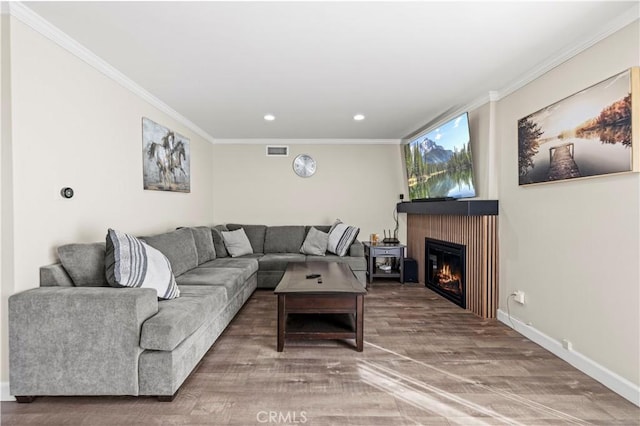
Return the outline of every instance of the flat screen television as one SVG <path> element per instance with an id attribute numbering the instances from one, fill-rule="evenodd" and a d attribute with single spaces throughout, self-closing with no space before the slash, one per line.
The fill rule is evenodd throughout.
<path id="1" fill-rule="evenodd" d="M 412 201 L 442 200 L 475 197 L 472 154 L 470 147 L 470 136 L 468 120 L 467 112 L 450 120 L 430 131 L 413 138 L 405 147 L 405 159 L 408 183 L 409 197 Z"/>

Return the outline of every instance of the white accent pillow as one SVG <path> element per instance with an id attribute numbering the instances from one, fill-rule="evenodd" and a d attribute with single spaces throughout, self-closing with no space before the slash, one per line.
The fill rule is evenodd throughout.
<path id="1" fill-rule="evenodd" d="M 335 227 L 338 225 L 343 223 L 338 217 L 331 226 L 328 232 L 328 234 L 331 234 Z"/>
<path id="2" fill-rule="evenodd" d="M 231 257 L 236 257 L 249 254 L 253 254 L 253 250 L 248 238 L 243 228 L 238 229 L 233 231 L 223 231 L 221 232 L 224 242 L 226 248 Z"/>
<path id="3" fill-rule="evenodd" d="M 129 287 L 152 288 L 156 290 L 159 298 L 164 299 L 172 299 L 180 296 L 180 292 L 173 275 L 170 263 L 164 254 L 137 238 L 109 228 L 106 238 L 105 270 L 107 282 L 114 287 Z"/>
<path id="4" fill-rule="evenodd" d="M 335 223 L 332 228 L 329 234 L 329 238 L 327 250 L 328 251 L 342 257 L 346 255 L 351 245 L 355 241 L 360 229 L 356 227 L 346 225 L 342 223 Z"/>
<path id="5" fill-rule="evenodd" d="M 329 234 L 318 230 L 314 227 L 311 227 L 300 250 L 300 253 L 310 255 L 314 255 L 325 256 L 325 251 L 326 253 L 329 238 Z"/>

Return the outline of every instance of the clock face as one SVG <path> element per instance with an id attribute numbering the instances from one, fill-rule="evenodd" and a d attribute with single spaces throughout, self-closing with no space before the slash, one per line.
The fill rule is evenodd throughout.
<path id="1" fill-rule="evenodd" d="M 316 171 L 316 163 L 314 159 L 308 155 L 302 154 L 296 157 L 293 162 L 293 168 L 296 174 L 301 177 L 309 177 L 313 175 Z"/>

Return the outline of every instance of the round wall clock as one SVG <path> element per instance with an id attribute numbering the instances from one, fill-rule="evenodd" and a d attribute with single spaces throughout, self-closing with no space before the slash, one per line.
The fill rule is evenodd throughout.
<path id="1" fill-rule="evenodd" d="M 70 187 L 63 187 L 60 192 L 62 197 L 68 199 L 72 198 L 74 195 L 74 190 Z"/>
<path id="2" fill-rule="evenodd" d="M 310 156 L 306 154 L 302 154 L 294 158 L 293 164 L 293 168 L 296 174 L 301 177 L 309 177 L 313 175 L 316 171 L 316 161 Z"/>

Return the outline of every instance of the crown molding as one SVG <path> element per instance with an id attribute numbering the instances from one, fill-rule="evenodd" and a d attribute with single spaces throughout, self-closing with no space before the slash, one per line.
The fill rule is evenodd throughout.
<path id="1" fill-rule="evenodd" d="M 118 83 L 158 109 L 182 124 L 211 143 L 218 144 L 261 144 L 280 143 L 289 139 L 216 139 L 194 123 L 173 109 L 85 47 L 18 1 L 0 1 L 2 14 L 8 13 Z M 499 90 L 490 92 L 477 98 L 458 108 L 454 107 L 437 116 L 433 117 L 423 126 L 401 139 L 291 139 L 292 143 L 301 144 L 402 144 L 409 138 L 421 133 L 454 116 L 479 107 L 491 101 L 497 101 L 512 93 L 626 26 L 639 19 L 640 13 L 640 5 L 635 4 L 625 12 L 602 26 L 598 32 L 583 40 L 557 53 L 526 74 Z"/>
<path id="2" fill-rule="evenodd" d="M 5 5 L 8 5 L 9 14 L 50 40 L 57 44 L 100 72 L 110 78 L 142 99 L 180 123 L 209 142 L 214 144 L 214 138 L 201 128 L 144 89 L 139 85 L 88 49 L 20 2 L 2 2 L 4 11 Z"/>
<path id="3" fill-rule="evenodd" d="M 431 118 L 431 120 L 421 127 L 407 135 L 401 139 L 401 144 L 406 144 L 417 137 L 421 136 L 436 128 L 438 126 L 464 113 L 480 107 L 491 101 L 498 100 L 493 98 L 497 95 L 495 91 L 490 91 L 485 94 L 480 96 L 466 104 L 460 107 L 453 107 L 437 116 Z"/>
<path id="4" fill-rule="evenodd" d="M 640 18 L 640 5 L 635 4 L 626 11 L 602 26 L 599 31 L 555 54 L 526 74 L 498 90 L 493 90 L 469 102 L 458 108 L 454 107 L 437 116 L 433 117 L 423 126 L 403 138 L 403 143 L 408 143 L 410 139 L 419 135 L 456 116 L 479 107 L 491 101 L 498 101 L 528 84 L 558 66 L 579 54 Z"/>
<path id="5" fill-rule="evenodd" d="M 285 144 L 298 145 L 400 145 L 402 141 L 401 139 L 320 139 L 301 139 L 289 138 L 285 139 L 245 138 L 243 139 L 239 138 L 237 139 L 215 139 L 214 144 L 218 144 L 222 145 L 226 144 L 245 145 L 281 145 Z"/>
<path id="6" fill-rule="evenodd" d="M 597 33 L 593 34 L 588 38 L 581 41 L 557 53 L 517 80 L 512 82 L 498 91 L 498 100 L 505 97 L 545 74 L 546 73 L 579 54 L 640 18 L 640 5 L 634 4 L 628 10 L 612 20 L 604 24 Z"/>

